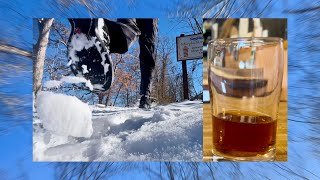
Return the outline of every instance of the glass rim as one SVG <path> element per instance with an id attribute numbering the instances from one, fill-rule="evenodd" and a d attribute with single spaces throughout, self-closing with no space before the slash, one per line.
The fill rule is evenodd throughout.
<path id="1" fill-rule="evenodd" d="M 283 42 L 283 39 L 279 37 L 239 37 L 235 38 L 220 38 L 214 39 L 209 41 L 208 44 L 212 44 L 217 43 L 221 44 L 235 42 L 252 42 L 254 40 L 262 40 L 263 42 L 274 43 L 279 43 Z"/>

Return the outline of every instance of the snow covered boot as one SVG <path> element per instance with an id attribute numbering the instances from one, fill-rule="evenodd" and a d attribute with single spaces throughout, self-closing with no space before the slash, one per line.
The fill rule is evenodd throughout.
<path id="1" fill-rule="evenodd" d="M 94 92 L 102 92 L 108 90 L 113 82 L 113 78 L 114 74 L 112 61 L 110 57 L 109 50 L 108 46 L 110 41 L 107 29 L 102 18 L 97 19 L 69 19 L 72 28 L 68 42 L 68 64 L 71 68 L 72 72 L 77 76 L 83 77 L 91 82 Z"/>
<path id="2" fill-rule="evenodd" d="M 151 107 L 151 100 L 149 96 L 143 95 L 142 95 L 140 99 L 139 108 L 150 109 Z"/>

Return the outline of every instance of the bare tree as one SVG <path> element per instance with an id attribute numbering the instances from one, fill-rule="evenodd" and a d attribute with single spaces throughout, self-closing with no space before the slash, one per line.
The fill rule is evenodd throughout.
<path id="1" fill-rule="evenodd" d="M 54 165 L 56 173 L 55 172 L 57 180 L 58 179 L 69 180 L 74 179 L 85 180 L 90 179 L 94 180 L 110 178 L 110 177 L 126 172 L 131 169 L 137 167 L 134 163 L 125 163 L 103 162 L 88 162 L 86 163 L 57 163 Z"/>
<path id="2" fill-rule="evenodd" d="M 189 0 L 187 1 L 179 0 L 175 2 L 176 4 L 173 9 L 168 9 L 168 13 L 171 17 L 175 16 L 182 17 L 199 17 L 199 15 L 203 17 L 214 18 L 226 18 L 234 16 L 242 17 L 246 17 L 251 16 L 259 17 L 265 14 L 269 9 L 271 5 L 272 0 L 269 0 L 265 2 L 259 2 L 255 0 L 219 0 L 203 1 L 199 0 L 193 1 Z"/>
<path id="3" fill-rule="evenodd" d="M 156 97 L 159 103 L 161 104 L 165 104 L 170 103 L 176 101 L 175 97 L 176 96 L 171 93 L 170 88 L 170 83 L 171 79 L 176 74 L 169 74 L 169 70 L 171 66 L 174 66 L 173 61 L 171 58 L 171 56 L 174 51 L 174 44 L 172 40 L 171 40 L 167 37 L 159 37 L 157 41 L 156 50 L 157 57 L 155 69 L 153 75 L 153 83 L 152 81 L 153 87 L 152 92 L 152 96 Z"/>
<path id="4" fill-rule="evenodd" d="M 37 21 L 38 25 L 39 33 L 38 40 L 33 49 L 34 50 L 33 69 L 33 91 L 36 95 L 39 90 L 40 91 L 43 74 L 44 61 L 45 59 L 46 51 L 48 43 L 50 29 L 54 19 L 52 18 L 48 18 L 50 19 L 40 19 Z"/>
<path id="5" fill-rule="evenodd" d="M 103 93 L 100 95 L 101 103 L 104 96 L 106 99 L 105 105 L 111 105 L 128 106 L 138 99 L 139 85 L 140 78 L 139 61 L 139 48 L 132 48 L 125 54 L 112 54 L 112 58 L 114 66 L 114 74 L 115 78 L 111 89 L 108 90 L 108 92 Z"/>
<path id="6" fill-rule="evenodd" d="M 68 36 L 70 32 L 70 30 L 66 27 L 68 26 L 58 19 L 57 19 L 52 23 L 47 50 L 48 51 L 53 52 L 47 55 L 46 55 L 44 67 L 44 75 L 43 79 L 58 80 L 63 76 L 67 76 L 73 73 L 71 71 L 70 69 L 67 65 L 67 61 L 66 57 L 67 53 L 67 46 Z"/>

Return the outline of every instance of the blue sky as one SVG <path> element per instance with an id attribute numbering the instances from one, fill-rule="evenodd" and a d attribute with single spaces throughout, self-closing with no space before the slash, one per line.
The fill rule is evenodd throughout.
<path id="1" fill-rule="evenodd" d="M 319 98 L 319 80 L 315 77 L 320 77 L 319 66 L 320 61 L 314 61 L 320 58 L 319 52 L 309 52 L 303 48 L 312 45 L 311 41 L 306 39 L 301 35 L 314 32 L 320 29 L 318 21 L 312 20 L 313 16 L 317 17 L 318 14 L 308 16 L 304 14 L 302 15 L 284 14 L 282 6 L 284 4 L 289 5 L 289 8 L 296 8 L 294 4 L 299 4 L 305 6 L 310 6 L 319 5 L 319 1 L 314 1 L 310 5 L 305 5 L 305 1 L 283 1 L 279 3 L 272 1 L 272 9 L 262 16 L 267 17 L 288 17 L 289 41 L 289 119 L 304 121 L 316 121 L 320 119 L 312 116 L 319 111 L 320 106 L 316 98 Z M 12 95 L 20 99 L 24 102 L 24 106 L 19 105 L 14 107 L 22 108 L 23 113 L 13 115 L 1 114 L 0 119 L 2 121 L 21 119 L 25 119 L 25 124 L 17 127 L 12 127 L 8 133 L 4 135 L 0 135 L 0 144 L 1 142 L 0 155 L 1 159 L 0 170 L 6 171 L 10 179 L 14 179 L 24 172 L 28 174 L 29 179 L 52 179 L 54 174 L 52 166 L 45 163 L 32 163 L 32 119 L 31 110 L 32 64 L 25 59 L 20 59 L 4 56 L 7 58 L 1 60 L 0 66 L 7 63 L 12 64 L 16 61 L 24 64 L 26 72 L 15 73 L 9 71 L 7 75 L 1 74 L 1 80 L 6 80 L 9 84 L 0 83 L 0 94 Z M 8 7 L 14 8 L 18 13 L 24 14 L 27 18 L 38 17 L 56 17 L 63 18 L 64 15 L 54 9 L 54 6 L 49 6 L 52 0 L 48 1 L 43 0 L 37 1 L 31 1 L 17 0 L 16 3 L 8 2 L 1 2 L 0 21 L 2 29 L 1 34 L 8 33 L 8 38 L 17 43 L 18 46 L 31 50 L 32 36 L 32 23 L 31 19 L 25 19 L 12 10 L 8 10 Z M 289 162 L 279 164 L 289 167 L 298 173 L 311 179 L 318 179 L 312 173 L 320 176 L 319 164 L 319 155 L 315 151 L 319 147 L 312 142 L 304 139 L 309 137 L 319 138 L 320 125 L 314 124 L 308 124 L 289 121 L 289 141 L 288 158 Z M 167 16 L 166 9 L 175 7 L 173 2 L 169 0 L 157 1 L 147 0 L 145 1 L 136 1 L 140 7 L 132 8 L 127 8 L 125 4 L 129 1 L 119 2 L 111 1 L 111 5 L 114 7 L 109 16 L 114 17 L 160 17 L 159 29 L 164 29 L 172 27 L 170 23 L 160 19 Z M 276 167 L 271 163 L 241 163 L 241 169 L 246 173 L 253 173 L 247 169 L 252 167 L 255 172 L 268 173 L 275 178 L 277 174 L 274 170 Z M 134 171 L 125 176 L 127 179 L 146 178 L 146 176 Z M 71 7 L 67 12 L 75 16 L 79 15 L 74 10 L 75 6 Z M 180 32 L 172 31 L 165 33 L 173 37 L 180 34 Z M 9 110 L 9 105 L 0 104 L 5 107 L 0 112 L 3 113 Z M 11 27 L 17 24 L 23 25 L 22 29 L 15 29 Z M 275 169 L 288 178 L 290 173 Z M 80 16 L 84 17 L 87 13 L 82 7 Z M 115 179 L 122 179 L 122 176 L 116 176 Z M 314 76 L 313 82 L 309 79 Z M 222 164 L 220 170 L 225 167 Z M 303 171 L 302 167 L 308 169 Z M 310 23 L 307 22 L 309 17 Z M 12 125 L 8 122 L 8 126 Z"/>

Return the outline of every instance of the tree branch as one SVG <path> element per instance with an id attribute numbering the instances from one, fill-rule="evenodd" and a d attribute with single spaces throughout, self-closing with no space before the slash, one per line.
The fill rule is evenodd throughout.
<path id="1" fill-rule="evenodd" d="M 286 10 L 283 12 L 288 13 L 296 14 L 309 12 L 314 11 L 320 10 L 320 6 L 316 6 L 314 7 L 310 7 L 301 9 L 293 10 Z"/>
<path id="2" fill-rule="evenodd" d="M 12 46 L 13 45 L 0 44 L 0 53 L 1 51 L 3 52 L 15 54 L 22 56 L 29 57 L 27 58 L 32 58 L 32 52 L 30 52 L 26 50 Z"/>
<path id="3" fill-rule="evenodd" d="M 66 47 L 67 47 L 67 44 L 63 36 L 60 32 L 55 26 L 54 23 L 52 26 L 53 28 L 58 34 L 61 38 L 63 40 L 57 40 L 60 42 Z"/>

